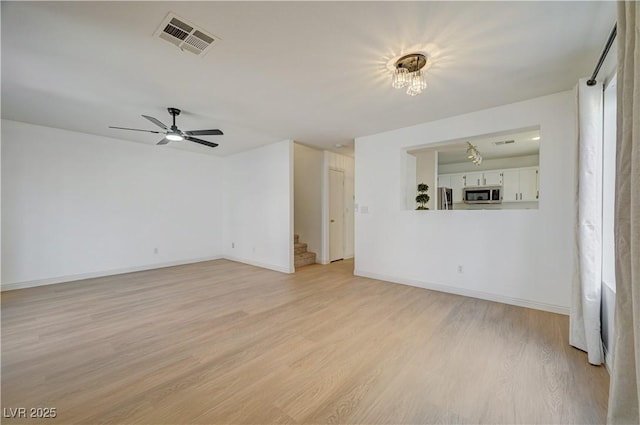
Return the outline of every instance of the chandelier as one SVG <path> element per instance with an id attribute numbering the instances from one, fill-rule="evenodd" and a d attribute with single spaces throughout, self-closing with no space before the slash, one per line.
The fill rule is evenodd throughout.
<path id="1" fill-rule="evenodd" d="M 411 96 L 415 96 L 422 93 L 427 86 L 422 69 L 423 69 L 427 62 L 427 59 L 425 55 L 420 53 L 411 53 L 400 58 L 395 62 L 394 66 L 392 82 L 392 87 L 397 88 L 407 88 L 406 93 Z"/>
<path id="2" fill-rule="evenodd" d="M 476 165 L 480 165 L 482 162 L 482 157 L 477 148 L 478 147 L 473 145 L 469 142 L 467 142 L 468 147 L 467 148 L 467 157 L 472 163 Z"/>

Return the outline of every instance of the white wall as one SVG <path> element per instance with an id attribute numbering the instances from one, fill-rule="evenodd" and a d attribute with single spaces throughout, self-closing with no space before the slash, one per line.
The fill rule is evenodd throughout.
<path id="1" fill-rule="evenodd" d="M 539 155 L 529 155 L 517 157 L 494 159 L 485 159 L 478 167 L 469 161 L 462 163 L 443 164 L 438 166 L 438 175 L 443 174 L 467 172 L 473 172 L 511 168 L 515 168 L 535 166 L 539 166 Z"/>
<path id="2" fill-rule="evenodd" d="M 238 261 L 288 273 L 293 272 L 293 143 L 289 140 L 279 142 L 225 158 L 226 200 L 225 227 L 226 257 Z"/>
<path id="3" fill-rule="evenodd" d="M 405 177 L 406 181 L 403 189 L 405 192 L 404 199 L 405 197 L 405 208 L 410 210 L 414 210 L 417 204 L 415 200 L 417 187 L 415 187 L 415 184 L 417 172 L 417 158 L 413 155 L 405 152 L 405 162 L 404 166 L 405 172 Z M 438 193 L 435 189 L 433 193 Z"/>
<path id="4" fill-rule="evenodd" d="M 572 91 L 552 95 L 356 139 L 356 170 L 355 191 L 360 213 L 356 213 L 355 256 L 355 273 L 359 275 L 564 313 L 568 312 L 570 301 L 570 287 L 574 271 L 575 238 L 576 136 L 575 100 Z M 406 180 L 406 166 L 405 149 L 451 140 L 540 125 L 541 135 L 540 160 L 540 201 L 538 210 L 450 211 L 433 211 L 428 213 L 404 210 L 406 195 L 402 188 Z"/>
<path id="5" fill-rule="evenodd" d="M 69 280 L 220 257 L 223 252 L 222 236 L 223 188 L 222 159 L 211 156 L 10 121 L 2 120 L 2 275 L 3 289 Z"/>
<path id="6" fill-rule="evenodd" d="M 429 201 L 426 205 L 429 210 L 434 210 L 437 200 L 437 175 L 438 171 L 436 150 L 428 150 L 414 153 L 416 157 L 416 178 L 414 184 L 413 208 L 414 210 L 417 206 L 415 199 L 417 195 L 417 185 L 421 183 L 427 184 L 429 188 L 427 193 L 430 197 Z"/>
<path id="7" fill-rule="evenodd" d="M 294 232 L 298 234 L 301 242 L 307 243 L 307 251 L 316 253 L 319 259 L 322 248 L 322 192 L 324 155 L 322 151 L 305 146 L 294 142 Z"/>
<path id="8" fill-rule="evenodd" d="M 344 170 L 344 206 L 345 210 L 344 217 L 344 258 L 352 258 L 355 252 L 354 245 L 354 159 L 350 157 L 332 152 L 324 151 L 324 156 L 323 211 L 323 249 L 320 258 L 320 262 L 324 264 L 329 263 L 329 169 Z"/>

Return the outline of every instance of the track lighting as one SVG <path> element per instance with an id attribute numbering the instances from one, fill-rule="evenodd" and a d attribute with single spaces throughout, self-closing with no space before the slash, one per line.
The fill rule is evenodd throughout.
<path id="1" fill-rule="evenodd" d="M 475 165 L 480 165 L 482 162 L 482 157 L 477 148 L 478 147 L 473 145 L 469 142 L 467 142 L 468 147 L 467 148 L 467 158 Z"/>

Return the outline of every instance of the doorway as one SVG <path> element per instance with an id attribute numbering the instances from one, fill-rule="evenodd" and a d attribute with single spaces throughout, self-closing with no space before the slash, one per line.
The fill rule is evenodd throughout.
<path id="1" fill-rule="evenodd" d="M 329 169 L 329 261 L 331 262 L 344 259 L 344 179 L 345 181 L 344 171 L 335 169 Z"/>

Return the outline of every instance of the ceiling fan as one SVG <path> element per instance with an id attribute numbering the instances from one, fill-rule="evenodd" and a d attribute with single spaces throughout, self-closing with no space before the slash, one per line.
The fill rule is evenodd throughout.
<path id="1" fill-rule="evenodd" d="M 180 109 L 170 107 L 168 110 L 169 114 L 173 116 L 173 124 L 169 127 L 168 127 L 156 118 L 144 115 L 141 116 L 163 129 L 163 131 L 158 131 L 109 126 L 109 128 L 129 130 L 147 132 L 166 135 L 165 137 L 156 144 L 159 145 L 163 145 L 167 144 L 171 141 L 179 141 L 186 140 L 214 148 L 218 146 L 217 143 L 206 141 L 192 136 L 213 135 L 223 135 L 222 131 L 218 129 L 200 130 L 184 131 L 179 129 L 176 125 L 176 117 L 181 113 Z"/>

